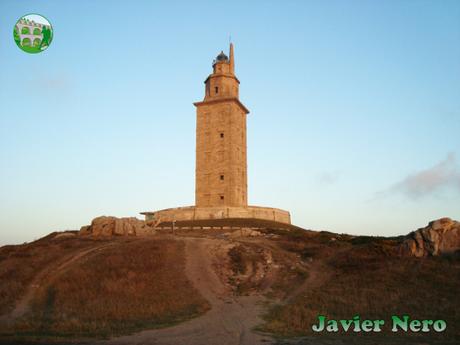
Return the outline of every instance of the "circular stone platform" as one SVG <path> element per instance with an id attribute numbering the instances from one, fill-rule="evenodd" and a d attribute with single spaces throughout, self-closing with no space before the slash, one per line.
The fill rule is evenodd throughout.
<path id="1" fill-rule="evenodd" d="M 226 206 L 218 207 L 201 207 L 190 206 L 186 207 L 182 207 L 165 209 L 151 212 L 141 212 L 141 214 L 145 216 L 145 221 L 151 221 L 157 224 L 165 222 L 197 220 L 220 219 L 242 219 L 246 218 L 251 219 L 256 219 L 269 220 L 287 224 L 291 224 L 290 213 L 287 211 L 275 208 L 254 206 L 240 207 L 230 207 Z"/>

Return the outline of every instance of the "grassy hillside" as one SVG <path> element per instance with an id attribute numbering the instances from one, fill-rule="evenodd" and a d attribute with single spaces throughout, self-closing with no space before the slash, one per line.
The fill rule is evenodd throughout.
<path id="1" fill-rule="evenodd" d="M 185 266 L 190 257 L 209 258 L 207 270 L 214 270 L 228 290 L 227 300 L 257 294 L 266 296 L 265 323 L 258 328 L 279 337 L 280 343 L 297 343 L 295 337 L 307 337 L 311 343 L 317 344 L 329 338 L 332 343 L 355 343 L 353 334 L 315 334 L 311 329 L 320 314 L 332 319 L 348 319 L 358 314 L 364 319 L 383 319 L 389 322 L 392 315 L 408 315 L 417 319 L 444 319 L 448 324 L 447 330 L 441 334 L 424 334 L 422 341 L 429 344 L 454 343 L 460 339 L 460 300 L 457 295 L 460 284 L 460 255 L 421 258 L 401 257 L 398 249 L 401 238 L 356 237 L 325 232 L 306 231 L 293 227 L 289 231 L 278 229 L 263 230 L 258 236 L 238 236 L 239 231 L 229 235 L 229 229 L 211 230 L 177 230 L 173 236 L 169 229 L 149 237 L 113 237 L 102 239 L 72 235 L 58 236 L 53 234 L 30 244 L 0 247 L 0 342 L 35 337 L 74 339 L 128 334 L 141 330 L 169 326 L 205 313 L 211 306 L 187 278 Z M 417 334 L 392 334 L 386 326 L 383 335 L 368 334 L 362 339 L 386 339 L 379 344 L 405 343 L 407 337 L 418 338 Z M 184 244 L 199 242 L 202 246 L 188 247 L 186 257 Z"/>
<path id="2" fill-rule="evenodd" d="M 8 312 L 12 310 L 16 300 L 24 294 L 26 288 L 31 282 L 37 272 L 62 258 L 67 254 L 81 250 L 87 249 L 99 244 L 108 243 L 108 240 L 79 239 L 77 240 L 71 239 L 51 240 L 57 234 L 54 233 L 34 242 L 22 245 L 11 245 L 0 247 L 0 315 Z"/>
<path id="3" fill-rule="evenodd" d="M 316 323 L 318 315 L 324 315 L 332 319 L 349 319 L 358 314 L 364 319 L 383 319 L 388 323 L 392 316 L 405 314 L 418 319 L 444 319 L 448 326 L 446 332 L 439 334 L 423 334 L 424 340 L 460 339 L 460 301 L 458 294 L 460 283 L 460 259 L 458 255 L 439 257 L 418 258 L 398 257 L 397 239 L 341 236 L 324 232 L 315 234 L 287 234 L 278 240 L 278 245 L 289 251 L 297 253 L 301 259 L 319 263 L 321 281 L 317 284 L 306 284 L 292 300 L 286 300 L 271 308 L 265 317 L 266 323 L 261 329 L 283 336 L 303 336 L 324 337 L 311 331 L 311 326 Z M 391 327 L 384 327 L 385 337 L 406 337 L 400 333 L 394 334 L 389 331 Z M 418 336 L 409 332 L 408 336 Z"/>
<path id="4" fill-rule="evenodd" d="M 30 245 L 5 248 L 1 250 L 0 272 L 3 303 L 11 310 L 15 301 L 24 291 L 24 286 L 31 282 L 35 271 L 54 261 L 58 261 L 71 252 L 81 248 L 100 247 L 66 266 L 51 269 L 45 283 L 37 289 L 31 301 L 29 310 L 14 323 L 1 329 L 2 336 L 28 334 L 54 336 L 99 336 L 129 333 L 135 331 L 169 325 L 205 312 L 209 307 L 206 301 L 197 293 L 184 274 L 183 242 L 161 238 L 147 240 L 131 239 L 114 239 L 107 241 L 73 238 L 38 242 Z M 3 284 L 8 279 L 9 284 Z"/>

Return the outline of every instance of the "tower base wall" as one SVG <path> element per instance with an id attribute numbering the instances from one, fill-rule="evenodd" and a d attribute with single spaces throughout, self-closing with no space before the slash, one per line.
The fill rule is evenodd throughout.
<path id="1" fill-rule="evenodd" d="M 200 220 L 219 219 L 234 218 L 245 219 L 258 219 L 275 221 L 287 224 L 291 224 L 290 213 L 287 211 L 275 208 L 254 206 L 240 207 L 200 207 L 190 206 L 186 207 L 170 208 L 152 212 L 142 212 L 141 214 L 145 215 L 145 220 L 159 224 L 163 222 Z"/>

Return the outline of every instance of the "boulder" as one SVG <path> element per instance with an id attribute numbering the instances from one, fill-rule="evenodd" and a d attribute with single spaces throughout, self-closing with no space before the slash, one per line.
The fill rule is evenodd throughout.
<path id="1" fill-rule="evenodd" d="M 87 226 L 83 226 L 80 230 L 80 235 L 105 236 L 132 236 L 150 234 L 154 233 L 154 229 L 144 223 L 145 222 L 133 217 L 122 218 L 102 216 L 92 220 L 91 225 Z"/>
<path id="2" fill-rule="evenodd" d="M 460 249 L 460 222 L 447 218 L 443 218 L 430 222 L 427 227 L 419 229 L 407 235 L 400 246 L 400 250 L 403 255 L 406 255 L 418 257 L 435 256 L 446 253 L 452 253 Z"/>
<path id="3" fill-rule="evenodd" d="M 262 235 L 262 233 L 258 231 L 250 229 L 251 228 L 241 228 L 240 230 L 236 230 L 232 232 L 225 233 L 225 235 L 231 238 L 244 237 L 257 237 Z"/>
<path id="4" fill-rule="evenodd" d="M 89 225 L 85 225 L 87 226 L 83 226 L 80 228 L 79 235 L 90 235 L 91 233 L 91 226 Z"/>
<path id="5" fill-rule="evenodd" d="M 53 239 L 53 240 L 63 238 L 71 238 L 76 236 L 76 233 L 72 232 L 62 232 L 57 234 L 56 234 Z"/>

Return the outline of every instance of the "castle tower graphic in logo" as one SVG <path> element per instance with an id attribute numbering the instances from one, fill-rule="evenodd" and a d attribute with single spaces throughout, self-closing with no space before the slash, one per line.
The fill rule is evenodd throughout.
<path id="1" fill-rule="evenodd" d="M 53 34 L 53 30 L 51 25 L 47 19 L 40 15 L 36 14 L 29 14 L 20 18 L 15 25 L 13 32 L 14 39 L 18 47 L 22 50 L 28 53 L 39 53 L 47 49 L 52 42 Z"/>

